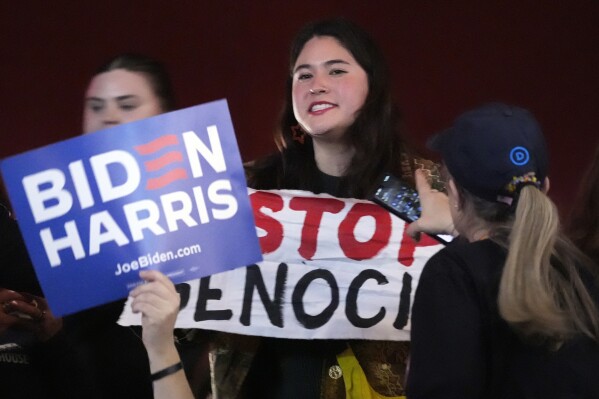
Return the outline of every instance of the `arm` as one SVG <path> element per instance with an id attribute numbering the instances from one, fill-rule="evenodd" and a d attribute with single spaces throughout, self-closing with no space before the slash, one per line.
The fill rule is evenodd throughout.
<path id="1" fill-rule="evenodd" d="M 446 249 L 431 258 L 425 267 L 417 289 L 412 313 L 411 348 L 407 393 L 410 399 L 456 398 L 465 399 L 482 398 L 484 394 L 486 366 L 482 325 L 475 288 L 469 276 L 459 265 L 458 261 L 449 255 Z"/>
<path id="2" fill-rule="evenodd" d="M 147 282 L 135 288 L 131 293 L 133 299 L 131 307 L 134 313 L 141 312 L 143 332 L 142 339 L 147 350 L 150 363 L 150 372 L 154 374 L 182 361 L 175 346 L 173 332 L 176 319 L 179 310 L 180 298 L 172 282 L 163 274 L 158 271 L 148 270 L 140 272 L 140 277 Z M 193 395 L 184 372 L 182 369 L 153 381 L 154 397 L 157 399 L 165 398 L 174 399 L 193 399 Z"/>
<path id="3" fill-rule="evenodd" d="M 422 209 L 422 213 L 420 218 L 409 225 L 406 230 L 407 234 L 418 241 L 421 233 L 457 235 L 454 228 L 453 222 L 449 208 L 448 198 L 446 194 L 432 188 L 422 170 L 418 169 L 415 173 L 416 188 L 418 192 Z"/>
<path id="4" fill-rule="evenodd" d="M 62 328 L 62 319 L 54 317 L 44 298 L 25 293 L 21 293 L 6 289 L 0 288 L 0 335 L 9 328 L 13 334 L 23 334 L 28 337 L 28 331 L 36 335 L 37 342 L 28 346 L 29 361 L 28 372 L 33 376 L 40 376 L 36 383 L 44 385 L 44 391 L 53 397 L 74 397 L 99 398 L 98 394 L 94 390 L 84 359 L 80 358 L 79 348 L 70 341 Z"/>

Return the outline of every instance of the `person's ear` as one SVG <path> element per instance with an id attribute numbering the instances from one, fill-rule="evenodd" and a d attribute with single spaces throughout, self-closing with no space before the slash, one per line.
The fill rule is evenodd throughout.
<path id="1" fill-rule="evenodd" d="M 550 188 L 550 181 L 549 177 L 545 177 L 545 179 L 541 187 L 541 189 L 543 192 L 543 193 L 547 194 Z"/>

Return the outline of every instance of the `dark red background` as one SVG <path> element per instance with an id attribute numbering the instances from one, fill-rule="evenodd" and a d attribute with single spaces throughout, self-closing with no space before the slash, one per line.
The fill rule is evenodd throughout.
<path id="1" fill-rule="evenodd" d="M 564 214 L 568 211 L 582 173 L 599 141 L 599 1 L 590 0 L 556 1 L 515 0 L 491 1 L 403 1 L 192 1 L 31 1 L 21 2 L 3 1 L 0 5 L 0 38 L 2 58 L 0 65 L 0 158 L 80 134 L 83 91 L 94 69 L 112 55 L 126 51 L 142 52 L 163 60 L 171 72 L 180 108 L 227 97 L 244 161 L 253 159 L 273 149 L 272 134 L 281 105 L 287 65 L 287 48 L 293 35 L 306 21 L 340 14 L 356 21 L 373 35 L 386 54 L 394 76 L 393 89 L 403 111 L 412 140 L 421 148 L 428 135 L 449 125 L 457 114 L 482 102 L 500 100 L 529 108 L 538 118 L 547 133 L 552 160 L 552 196 Z"/>

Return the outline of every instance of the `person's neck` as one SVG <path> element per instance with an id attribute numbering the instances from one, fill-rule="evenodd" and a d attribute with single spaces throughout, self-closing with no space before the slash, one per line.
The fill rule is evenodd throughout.
<path id="1" fill-rule="evenodd" d="M 316 140 L 313 142 L 314 148 L 314 154 L 317 167 L 322 172 L 329 175 L 339 177 L 345 175 L 353 157 L 355 150 L 352 146 L 346 143 L 341 143 L 321 142 Z"/>
<path id="2" fill-rule="evenodd" d="M 490 237 L 492 233 L 492 226 L 487 222 L 477 216 L 460 211 L 458 216 L 454 220 L 454 225 L 460 236 L 464 237 L 470 242 L 480 241 Z"/>
<path id="3" fill-rule="evenodd" d="M 469 242 L 473 242 L 483 240 L 489 238 L 491 234 L 491 229 L 485 226 L 480 223 L 472 223 L 471 225 L 463 235 L 467 238 Z"/>

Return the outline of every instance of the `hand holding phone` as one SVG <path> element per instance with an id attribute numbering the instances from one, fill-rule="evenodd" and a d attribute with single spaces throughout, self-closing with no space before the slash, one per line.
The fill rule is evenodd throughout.
<path id="1" fill-rule="evenodd" d="M 417 191 L 398 178 L 387 172 L 382 178 L 374 194 L 373 201 L 382 206 L 405 221 L 411 223 L 419 219 L 422 211 L 422 207 L 419 196 Z M 447 234 L 436 235 L 438 234 L 428 234 L 443 244 L 448 244 L 454 237 Z M 425 178 L 421 175 L 420 178 Z"/>

